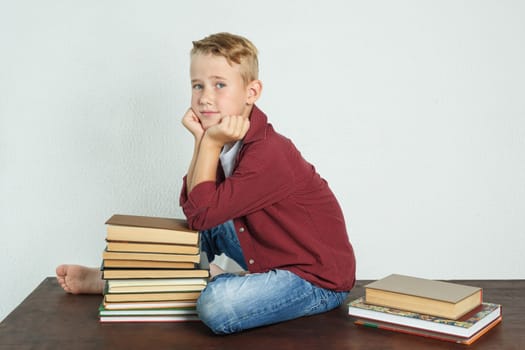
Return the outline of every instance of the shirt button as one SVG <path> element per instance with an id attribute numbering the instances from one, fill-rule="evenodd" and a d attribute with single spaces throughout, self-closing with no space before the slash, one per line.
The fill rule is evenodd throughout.
<path id="1" fill-rule="evenodd" d="M 248 261 L 250 265 L 254 264 L 256 262 L 252 259 L 251 259 Z"/>
<path id="2" fill-rule="evenodd" d="M 242 228 L 239 228 L 239 232 L 241 233 L 245 231 L 244 227 L 240 227 Z"/>

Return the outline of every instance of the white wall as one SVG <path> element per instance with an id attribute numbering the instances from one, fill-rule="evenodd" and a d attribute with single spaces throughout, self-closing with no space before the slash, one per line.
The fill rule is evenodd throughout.
<path id="1" fill-rule="evenodd" d="M 104 244 L 105 220 L 114 213 L 181 217 L 177 196 L 192 150 L 191 140 L 179 121 L 189 103 L 188 54 L 192 41 L 214 32 L 229 31 L 249 36 L 260 49 L 261 77 L 266 86 L 260 103 L 277 129 L 291 138 L 333 187 L 343 207 L 358 260 L 358 279 L 373 279 L 395 272 L 430 278 L 473 278 L 504 279 L 525 278 L 523 252 L 525 232 L 525 4 L 519 1 L 259 1 L 257 5 L 241 1 L 52 1 L 0 1 L 0 263 L 3 268 L 0 319 L 4 318 L 44 277 L 53 275 L 55 266 L 63 262 L 98 265 Z"/>

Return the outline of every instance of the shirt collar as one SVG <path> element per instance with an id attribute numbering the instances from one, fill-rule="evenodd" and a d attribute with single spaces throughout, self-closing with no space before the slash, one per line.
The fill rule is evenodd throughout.
<path id="1" fill-rule="evenodd" d="M 243 141 L 244 144 L 246 144 L 262 139 L 266 137 L 266 133 L 267 117 L 256 105 L 254 105 L 251 112 L 250 117 L 250 127 Z"/>

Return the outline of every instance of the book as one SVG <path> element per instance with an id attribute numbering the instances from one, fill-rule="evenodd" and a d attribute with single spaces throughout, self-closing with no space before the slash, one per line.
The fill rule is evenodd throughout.
<path id="1" fill-rule="evenodd" d="M 198 291 L 202 291 L 206 286 L 206 284 L 182 284 L 178 285 L 163 285 L 129 286 L 114 286 L 108 285 L 106 293 L 150 293 L 173 292 L 181 292 Z"/>
<path id="2" fill-rule="evenodd" d="M 99 316 L 100 323 L 123 322 L 187 322 L 191 321 L 196 322 L 200 321 L 197 315 L 179 315 L 157 316 L 144 316 L 141 315 L 137 316 Z"/>
<path id="3" fill-rule="evenodd" d="M 114 288 L 108 287 L 107 293 L 154 293 L 179 292 L 201 291 L 207 286 L 203 285 L 195 284 L 197 285 L 179 285 L 157 286 L 143 286 Z"/>
<path id="4" fill-rule="evenodd" d="M 201 269 L 177 269 L 164 270 L 156 269 L 158 270 L 138 269 L 104 269 L 102 272 L 102 279 L 145 279 L 152 278 L 150 279 L 159 278 L 196 278 L 200 277 L 205 278 L 209 277 L 209 271 Z"/>
<path id="5" fill-rule="evenodd" d="M 146 243 L 126 242 L 111 241 L 107 241 L 107 250 L 115 252 L 131 252 L 154 253 L 160 253 L 183 254 L 199 254 L 200 251 L 198 245 L 193 246 L 189 245 L 167 244 Z"/>
<path id="6" fill-rule="evenodd" d="M 104 259 L 102 265 L 102 269 L 115 268 L 129 268 L 144 269 L 148 268 L 153 269 L 191 269 L 195 268 L 196 264 L 189 262 L 176 262 L 154 261 L 125 260 Z"/>
<path id="7" fill-rule="evenodd" d="M 192 292 L 183 292 L 149 293 L 120 293 L 110 294 L 106 293 L 104 297 L 105 301 L 110 303 L 121 302 L 132 302 L 155 301 L 181 301 L 185 300 L 192 301 L 196 301 L 202 292 L 199 291 Z"/>
<path id="8" fill-rule="evenodd" d="M 189 262 L 196 263 L 200 263 L 200 254 L 186 255 L 188 254 L 179 254 L 157 253 L 149 253 L 127 252 L 113 252 L 105 250 L 102 256 L 103 259 L 120 260 L 129 260 L 152 261 Z"/>
<path id="9" fill-rule="evenodd" d="M 196 307 L 182 308 L 173 308 L 151 309 L 131 309 L 115 310 L 107 309 L 103 303 L 99 307 L 99 316 L 155 316 L 188 315 L 197 315 Z"/>
<path id="10" fill-rule="evenodd" d="M 462 316 L 478 306 L 482 303 L 482 289 L 478 287 L 468 286 L 464 285 L 396 274 L 391 275 L 371 283 L 365 286 L 365 298 L 367 303 L 384 306 L 451 319 L 458 319 Z"/>
<path id="11" fill-rule="evenodd" d="M 151 293 L 189 291 L 202 291 L 207 285 L 207 278 L 179 278 L 177 279 L 144 279 L 122 280 L 107 280 L 105 284 L 105 293 Z"/>
<path id="12" fill-rule="evenodd" d="M 105 310 L 134 310 L 149 309 L 184 308 L 196 308 L 196 301 L 186 301 L 188 300 L 180 301 L 153 301 L 131 302 L 108 302 L 104 300 L 103 303 Z"/>
<path id="13" fill-rule="evenodd" d="M 364 296 L 352 301 L 348 304 L 348 314 L 358 319 L 363 319 L 383 322 L 391 324 L 415 328 L 423 330 L 452 335 L 464 338 L 468 338 L 480 331 L 499 317 L 502 317 L 501 305 L 483 302 L 479 307 L 457 320 L 422 314 L 394 308 L 375 305 L 365 303 Z"/>
<path id="14" fill-rule="evenodd" d="M 207 278 L 177 278 L 175 279 L 135 279 L 113 280 L 109 280 L 105 283 L 110 287 L 115 288 L 130 287 L 158 286 L 187 285 L 207 285 Z"/>
<path id="15" fill-rule="evenodd" d="M 364 319 L 359 319 L 354 322 L 356 325 L 368 327 L 414 335 L 445 341 L 462 344 L 469 345 L 473 343 L 501 322 L 502 317 L 500 316 L 469 338 L 461 337 L 427 330 L 384 322 L 380 321 Z"/>
<path id="16" fill-rule="evenodd" d="M 116 214 L 106 221 L 107 229 L 106 239 L 110 241 L 117 241 L 153 243 L 163 243 L 189 245 L 197 246 L 199 239 L 199 235 L 198 231 L 192 230 L 188 227 L 186 220 L 181 219 L 140 216 Z"/>

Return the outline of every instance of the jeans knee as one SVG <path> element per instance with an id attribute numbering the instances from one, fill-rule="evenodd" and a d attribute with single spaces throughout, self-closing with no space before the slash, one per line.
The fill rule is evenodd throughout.
<path id="1" fill-rule="evenodd" d="M 235 315 L 232 315 L 233 311 L 229 306 L 231 303 L 223 297 L 220 288 L 211 283 L 202 292 L 197 302 L 196 308 L 200 320 L 216 334 L 228 334 L 240 331 L 240 329 L 236 329 L 234 325 L 235 323 Z"/>

